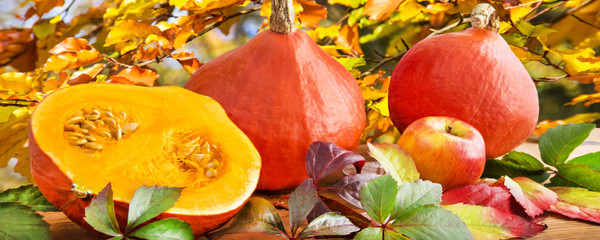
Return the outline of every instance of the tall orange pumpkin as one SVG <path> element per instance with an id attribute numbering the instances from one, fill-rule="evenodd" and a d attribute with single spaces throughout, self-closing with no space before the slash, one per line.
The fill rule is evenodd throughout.
<path id="1" fill-rule="evenodd" d="M 296 187 L 307 177 L 305 166 L 305 156 L 309 145 L 315 141 L 331 141 L 343 148 L 354 149 L 357 145 L 366 121 L 363 99 L 360 90 L 353 77 L 342 65 L 319 48 L 306 33 L 295 29 L 292 0 L 274 0 L 272 4 L 272 15 L 270 21 L 270 29 L 263 31 L 242 46 L 206 63 L 193 74 L 184 88 L 215 98 L 224 107 L 228 115 L 251 140 L 260 153 L 263 164 L 257 189 L 266 190 L 276 190 Z"/>
<path id="2" fill-rule="evenodd" d="M 473 27 L 459 32 L 445 34 L 427 38 L 414 45 L 400 61 L 392 73 L 389 94 L 389 108 L 392 122 L 402 131 L 413 121 L 426 116 L 448 116 L 460 119 L 470 124 L 479 130 L 485 140 L 487 157 L 491 158 L 500 156 L 510 151 L 525 141 L 534 131 L 539 111 L 537 91 L 534 83 L 526 70 L 505 41 L 498 33 L 499 20 L 492 6 L 488 4 L 481 4 L 476 7 L 471 15 L 471 22 Z"/>

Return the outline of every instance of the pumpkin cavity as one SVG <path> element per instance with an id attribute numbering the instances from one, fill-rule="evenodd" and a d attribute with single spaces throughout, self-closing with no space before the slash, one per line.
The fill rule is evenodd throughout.
<path id="1" fill-rule="evenodd" d="M 172 131 L 168 133 L 164 143 L 163 149 L 169 159 L 177 166 L 179 171 L 191 174 L 201 182 L 205 182 L 215 178 L 222 173 L 224 168 L 223 153 L 217 144 L 213 144 L 208 138 L 197 131 L 191 130 L 185 131 Z"/>

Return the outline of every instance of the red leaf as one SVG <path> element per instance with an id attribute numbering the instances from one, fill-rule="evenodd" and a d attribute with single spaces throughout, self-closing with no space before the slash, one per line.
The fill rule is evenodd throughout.
<path id="1" fill-rule="evenodd" d="M 507 187 L 516 200 L 525 210 L 528 215 L 533 218 L 541 214 L 546 210 L 549 210 L 551 206 L 558 202 L 558 198 L 557 194 L 540 184 L 526 177 L 517 177 L 513 179 L 505 176 L 499 179 L 496 185 L 502 185 Z"/>
<path id="2" fill-rule="evenodd" d="M 600 192 L 589 191 L 583 188 L 565 187 L 551 187 L 550 189 L 559 195 L 559 202 L 551 207 L 551 211 L 558 213 L 571 218 L 580 219 L 593 222 L 600 224 Z"/>
<path id="3" fill-rule="evenodd" d="M 133 66 L 133 67 L 125 69 L 121 71 L 116 75 L 110 77 L 111 82 L 117 83 L 134 84 L 138 84 L 142 85 L 153 86 L 155 81 L 159 78 L 159 75 L 148 69 L 143 69 L 137 66 Z"/>
<path id="4" fill-rule="evenodd" d="M 517 215 L 524 215 L 524 210 L 516 201 L 512 196 L 507 188 L 498 186 L 492 186 L 485 184 L 476 184 L 457 188 L 444 192 L 442 196 L 442 205 L 449 205 L 459 203 L 492 207 L 505 212 Z"/>

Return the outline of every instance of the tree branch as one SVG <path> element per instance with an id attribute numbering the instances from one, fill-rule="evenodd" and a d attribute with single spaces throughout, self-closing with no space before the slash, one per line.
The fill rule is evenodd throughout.
<path id="1" fill-rule="evenodd" d="M 12 99 L 8 100 L 0 100 L 0 107 L 16 106 L 19 107 L 27 107 L 34 103 L 38 103 L 41 101 L 37 100 L 33 100 L 19 99 Z"/>
<path id="2" fill-rule="evenodd" d="M 359 76 L 359 79 L 361 79 L 371 74 L 375 71 L 379 69 L 388 63 L 401 58 L 408 50 L 406 50 L 396 55 L 389 57 L 386 58 L 382 60 L 377 64 L 371 68 L 364 72 Z"/>

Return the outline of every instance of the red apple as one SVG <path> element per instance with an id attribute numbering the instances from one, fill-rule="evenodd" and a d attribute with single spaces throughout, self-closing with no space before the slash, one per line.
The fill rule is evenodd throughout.
<path id="1" fill-rule="evenodd" d="M 444 191 L 457 187 L 466 185 L 473 184 L 481 177 L 486 160 L 486 154 L 484 141 L 482 136 L 477 129 L 463 121 L 449 117 L 437 116 L 435 117 L 425 117 L 417 120 L 409 125 L 399 139 L 398 144 L 411 155 L 418 171 L 422 179 L 427 180 L 441 184 Z"/>

